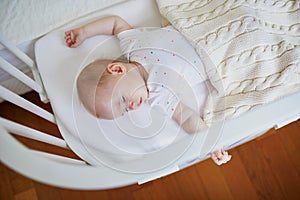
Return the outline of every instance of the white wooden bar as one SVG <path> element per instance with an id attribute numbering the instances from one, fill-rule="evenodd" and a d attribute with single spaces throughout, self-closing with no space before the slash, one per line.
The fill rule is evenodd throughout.
<path id="1" fill-rule="evenodd" d="M 0 98 L 1 98 L 8 101 L 25 109 L 47 120 L 53 123 L 56 123 L 54 115 L 47 111 L 34 104 L 27 100 L 14 93 L 2 86 L 0 86 Z"/>
<path id="2" fill-rule="evenodd" d="M 27 65 L 32 68 L 35 66 L 34 61 L 27 55 L 19 49 L 12 43 L 4 38 L 0 36 L 0 43 L 4 46 L 11 52 L 15 55 Z"/>
<path id="3" fill-rule="evenodd" d="M 34 90 L 39 93 L 42 93 L 43 91 L 42 87 L 36 82 L 33 80 L 28 76 L 22 72 L 5 60 L 1 57 L 0 58 L 0 67 L 5 71 L 19 80 Z"/>
<path id="4" fill-rule="evenodd" d="M 60 147 L 64 148 L 68 148 L 67 144 L 66 143 L 63 139 L 58 138 L 48 134 L 31 128 L 3 118 L 1 116 L 0 119 L 0 123 L 5 129 L 14 134 L 39 141 L 50 144 Z"/>
<path id="5" fill-rule="evenodd" d="M 41 156 L 48 159 L 58 162 L 68 164 L 84 166 L 85 165 L 89 165 L 84 161 L 80 160 L 67 157 L 54 154 L 40 151 L 34 150 L 32 150 L 30 151 L 36 155 Z"/>
<path id="6" fill-rule="evenodd" d="M 43 87 L 43 83 L 41 79 L 40 75 L 38 71 L 34 60 L 31 59 L 28 55 L 23 52 L 16 46 L 14 44 L 3 37 L 0 36 L 0 43 L 19 59 L 25 63 L 31 70 L 33 75 L 34 80 L 33 80 L 25 74 L 17 69 L 16 67 L 12 65 L 2 58 L 0 56 L 1 60 L 0 59 L 1 64 L 0 67 L 13 76 L 27 85 L 34 90 L 38 92 L 40 97 L 41 101 L 45 103 L 49 102 L 47 95 Z"/>
<path id="7" fill-rule="evenodd" d="M 117 170 L 111 169 L 108 167 L 96 167 L 88 165 L 77 165 L 58 162 L 37 155 L 20 143 L 0 125 L 0 156 L 1 160 L 5 165 L 22 174 L 32 179 L 48 184 L 65 188 L 86 190 L 101 189 L 108 189 L 125 186 L 136 183 L 136 180 L 139 174 L 123 173 Z"/>

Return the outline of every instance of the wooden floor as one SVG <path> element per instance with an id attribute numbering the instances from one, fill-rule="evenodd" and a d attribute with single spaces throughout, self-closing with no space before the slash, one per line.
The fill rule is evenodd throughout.
<path id="1" fill-rule="evenodd" d="M 133 185 L 122 188 L 99 191 L 81 191 L 57 188 L 33 181 L 11 170 L 2 164 L 0 166 L 0 200 L 6 200 L 16 199 L 19 200 L 26 199 L 30 200 L 41 199 L 58 200 L 62 199 L 81 200 L 104 199 L 102 200 L 123 199 L 134 199 L 138 200 L 149 199 L 157 199 L 161 200 L 166 199 L 215 199 L 219 200 L 226 199 L 277 199 L 284 200 L 300 199 L 300 120 L 276 131 L 270 131 L 262 137 L 228 151 L 234 156 L 229 163 L 222 166 L 217 166 L 209 159 L 173 174 L 163 178 L 141 185 Z M 39 119 L 28 113 L 15 107 L 5 102 L 0 105 L 1 115 L 43 131 L 47 131 L 59 136 L 58 129 L 49 123 Z M 23 138 L 18 139 L 27 145 L 35 145 L 37 149 L 41 149 L 47 151 L 58 152 L 76 157 L 70 152 L 48 147 L 38 143 L 33 143 Z M 24 96 L 32 101 L 39 103 L 36 93 L 30 93 Z M 41 104 L 50 111 L 50 106 Z"/>

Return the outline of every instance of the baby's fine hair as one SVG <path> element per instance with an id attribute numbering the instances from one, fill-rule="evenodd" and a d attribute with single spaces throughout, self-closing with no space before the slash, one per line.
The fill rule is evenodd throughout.
<path id="1" fill-rule="evenodd" d="M 119 58 L 115 60 L 109 59 L 102 59 L 96 60 L 87 65 L 80 73 L 77 79 L 77 88 L 78 96 L 80 100 L 86 109 L 92 114 L 96 116 L 97 116 L 96 108 L 95 107 L 97 99 L 97 91 L 102 88 L 100 87 L 104 87 L 107 83 L 105 78 L 107 74 L 106 71 L 106 67 L 110 64 L 116 62 L 129 62 L 122 57 Z"/>

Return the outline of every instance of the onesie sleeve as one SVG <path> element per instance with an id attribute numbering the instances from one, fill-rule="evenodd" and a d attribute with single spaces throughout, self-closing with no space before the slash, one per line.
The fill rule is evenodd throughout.
<path id="1" fill-rule="evenodd" d="M 128 57 L 129 54 L 132 50 L 137 39 L 137 38 L 141 32 L 141 30 L 137 29 L 131 29 L 122 32 L 117 35 L 117 39 L 118 38 L 120 42 L 120 46 L 122 54 Z"/>
<path id="2" fill-rule="evenodd" d="M 118 38 L 120 42 L 120 46 L 122 54 L 129 58 L 129 54 L 136 50 L 142 49 L 144 48 L 148 48 L 149 45 L 155 47 L 154 42 L 157 37 L 157 35 L 161 35 L 159 33 L 155 33 L 152 31 L 156 31 L 160 32 L 162 28 L 152 27 L 144 27 L 142 28 L 132 29 L 124 31 L 118 34 L 117 37 Z"/>

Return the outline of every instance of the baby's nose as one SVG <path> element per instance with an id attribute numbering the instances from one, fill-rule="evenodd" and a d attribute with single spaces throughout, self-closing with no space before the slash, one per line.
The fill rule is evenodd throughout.
<path id="1" fill-rule="evenodd" d="M 130 102 L 129 108 L 130 110 L 134 110 L 140 106 L 134 102 Z"/>
<path id="2" fill-rule="evenodd" d="M 130 110 L 134 110 L 138 108 L 141 104 L 141 101 L 137 102 L 133 101 L 131 103 L 130 101 L 129 108 Z"/>

